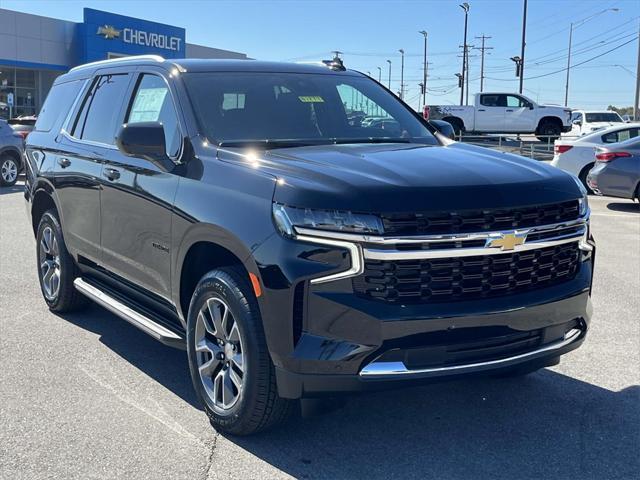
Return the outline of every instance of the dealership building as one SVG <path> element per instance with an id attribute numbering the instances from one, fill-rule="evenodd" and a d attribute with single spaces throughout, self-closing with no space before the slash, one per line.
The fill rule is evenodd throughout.
<path id="1" fill-rule="evenodd" d="M 168 25 L 92 9 L 86 7 L 83 12 L 83 22 L 79 23 L 7 10 L 0 8 L 0 117 L 5 118 L 23 115 L 37 115 L 42 104 L 55 78 L 75 66 L 89 62 L 132 55 L 155 54 L 168 58 L 221 58 L 247 59 L 246 55 L 242 53 L 186 43 L 186 29 L 176 26 Z"/>

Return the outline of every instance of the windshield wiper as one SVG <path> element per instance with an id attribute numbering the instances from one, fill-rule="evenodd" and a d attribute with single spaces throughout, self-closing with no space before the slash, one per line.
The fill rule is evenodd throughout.
<path id="1" fill-rule="evenodd" d="M 333 143 L 331 140 L 327 139 L 248 139 L 246 140 L 232 140 L 222 141 L 218 143 L 218 147 L 249 147 L 253 146 L 266 149 L 279 148 L 290 148 L 307 146 L 322 145 Z"/>
<path id="2" fill-rule="evenodd" d="M 403 138 L 390 138 L 370 137 L 365 138 L 339 138 L 333 139 L 332 143 L 337 144 L 349 144 L 353 143 L 355 144 L 370 143 L 374 144 L 385 143 L 413 143 L 411 139 Z"/>

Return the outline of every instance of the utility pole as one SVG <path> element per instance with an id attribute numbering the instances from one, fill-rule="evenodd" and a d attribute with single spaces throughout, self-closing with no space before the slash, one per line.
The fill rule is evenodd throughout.
<path id="1" fill-rule="evenodd" d="M 569 81 L 571 64 L 572 40 L 572 34 L 574 29 L 582 25 L 588 21 L 598 16 L 608 12 L 612 12 L 614 13 L 620 10 L 617 8 L 608 8 L 594 14 L 577 22 L 572 22 L 570 25 L 570 29 L 568 50 L 567 67 L 565 89 L 565 98 L 564 107 L 568 106 Z"/>
<path id="2" fill-rule="evenodd" d="M 382 68 L 378 66 L 377 68 L 379 72 L 378 78 L 378 82 L 381 83 L 381 80 Z"/>
<path id="3" fill-rule="evenodd" d="M 481 59 L 480 82 L 480 92 L 483 92 L 484 70 L 484 65 L 485 51 L 493 49 L 493 47 L 485 47 L 485 40 L 493 38 L 490 36 L 486 36 L 483 34 L 475 39 L 481 39 L 481 46 L 479 49 L 481 52 Z"/>
<path id="4" fill-rule="evenodd" d="M 392 63 L 391 60 L 388 59 L 386 60 L 389 65 L 388 74 L 388 89 L 391 90 L 391 67 Z"/>
<path id="5" fill-rule="evenodd" d="M 421 104 L 422 106 L 426 105 L 426 93 L 427 71 L 427 45 L 428 35 L 427 31 L 423 30 L 417 33 L 422 34 L 424 38 L 424 42 L 423 65 L 423 71 L 422 94 L 422 100 Z"/>
<path id="6" fill-rule="evenodd" d="M 469 59 L 470 57 L 468 53 L 469 48 L 474 47 L 471 45 L 467 45 L 466 48 L 466 71 L 464 76 L 465 78 L 465 91 L 466 89 L 465 98 L 465 105 L 469 105 L 469 80 L 470 76 L 469 73 L 470 65 L 470 61 Z"/>
<path id="7" fill-rule="evenodd" d="M 640 120 L 640 29 L 639 27 L 638 40 L 638 56 L 636 70 L 636 86 L 634 106 L 633 111 L 634 121 Z"/>
<path id="8" fill-rule="evenodd" d="M 403 99 L 404 95 L 404 81 L 403 77 L 404 71 L 404 55 L 405 53 L 403 49 L 398 49 L 401 54 L 401 70 L 400 91 L 400 99 Z"/>
<path id="9" fill-rule="evenodd" d="M 465 11 L 464 28 L 463 53 L 462 78 L 460 85 L 461 90 L 460 93 L 460 105 L 463 106 L 464 96 L 464 78 L 466 74 L 467 50 L 467 40 L 468 18 L 468 14 L 470 6 L 467 2 L 462 3 L 464 4 L 458 5 Z"/>
<path id="10" fill-rule="evenodd" d="M 523 92 L 524 69 L 525 59 L 526 33 L 527 4 L 529 0 L 524 0 L 523 11 L 522 37 L 521 47 L 520 64 L 520 70 L 519 93 L 522 94 Z"/>

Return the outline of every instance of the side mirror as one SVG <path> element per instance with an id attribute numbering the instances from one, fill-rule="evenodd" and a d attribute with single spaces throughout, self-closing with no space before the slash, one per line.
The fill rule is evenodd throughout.
<path id="1" fill-rule="evenodd" d="M 452 125 L 448 122 L 441 120 L 429 120 L 428 123 L 440 133 L 444 136 L 452 140 L 455 140 L 455 131 Z"/>
<path id="2" fill-rule="evenodd" d="M 175 164 L 171 160 L 166 153 L 164 129 L 161 123 L 157 122 L 138 122 L 140 123 L 123 124 L 118 133 L 116 139 L 116 144 L 119 150 L 124 154 L 128 156 L 140 158 L 147 160 L 163 170 L 168 171 L 172 169 Z"/>
<path id="3" fill-rule="evenodd" d="M 534 110 L 534 105 L 532 104 L 528 104 L 528 108 L 531 110 Z"/>
<path id="4" fill-rule="evenodd" d="M 582 125 L 582 121 L 578 119 L 577 119 L 572 122 L 573 125 L 581 126 Z"/>

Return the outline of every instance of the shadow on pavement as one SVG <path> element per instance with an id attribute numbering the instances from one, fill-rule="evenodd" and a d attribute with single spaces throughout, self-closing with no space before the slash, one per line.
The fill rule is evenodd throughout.
<path id="1" fill-rule="evenodd" d="M 607 204 L 607 209 L 614 211 L 621 212 L 640 213 L 640 204 L 635 202 L 612 202 Z"/>
<path id="2" fill-rule="evenodd" d="M 423 478 L 464 479 L 491 478 L 617 479 L 635 478 L 640 468 L 640 458 L 637 454 L 640 441 L 640 387 L 634 386 L 615 392 L 548 370 L 544 370 L 526 377 L 511 379 L 476 378 L 352 397 L 345 407 L 326 415 L 303 419 L 298 417 L 278 429 L 249 438 L 227 437 L 231 442 L 293 477 L 315 479 L 368 478 Z M 162 345 L 100 307 L 92 306 L 88 311 L 64 316 L 67 321 L 98 334 L 101 342 L 123 358 L 196 408 L 201 409 L 193 392 L 185 353 Z"/>
<path id="3" fill-rule="evenodd" d="M 187 362 L 186 352 L 165 346 L 113 314 L 92 303 L 88 309 L 77 313 L 59 315 L 67 321 L 79 327 L 90 331 L 100 336 L 100 342 L 109 348 L 128 362 L 170 390 L 197 409 L 202 409 L 194 393 Z"/>
<path id="4" fill-rule="evenodd" d="M 13 194 L 13 193 L 24 192 L 24 185 L 19 184 L 15 184 L 15 185 L 8 187 L 0 187 L 0 195 Z"/>

